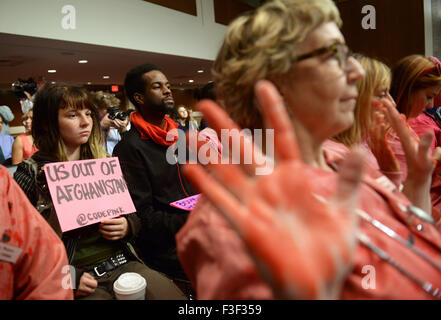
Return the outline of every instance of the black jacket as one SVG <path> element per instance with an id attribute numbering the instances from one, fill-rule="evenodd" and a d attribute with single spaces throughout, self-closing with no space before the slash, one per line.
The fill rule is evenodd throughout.
<path id="1" fill-rule="evenodd" d="M 26 160 L 19 164 L 14 174 L 14 178 L 20 186 L 31 202 L 48 222 L 62 240 L 65 246 L 69 262 L 72 263 L 75 253 L 81 237 L 92 232 L 98 232 L 98 224 L 95 224 L 62 233 L 56 216 L 43 168 L 45 164 L 58 161 L 50 156 L 37 152 L 32 157 L 30 160 Z M 117 240 L 119 248 L 135 261 L 137 259 L 136 254 L 128 244 L 131 236 L 133 237 L 133 232 L 124 239 Z M 136 229 L 136 225 L 138 221 L 137 217 L 133 214 L 123 216 L 127 219 L 130 230 Z M 76 278 L 75 280 L 77 287 L 82 273 L 87 270 L 78 269 L 75 265 L 76 271 Z"/>
<path id="2" fill-rule="evenodd" d="M 140 134 L 136 127 L 132 124 L 130 131 L 126 132 L 121 140 L 114 148 L 113 155 L 119 158 L 120 164 L 132 198 L 134 202 L 140 222 L 138 230 L 132 230 L 135 234 L 135 243 L 139 250 L 145 263 L 151 267 L 174 278 L 186 279 L 177 257 L 175 235 L 186 222 L 189 212 L 170 206 L 171 202 L 197 194 L 182 174 L 182 167 L 178 164 L 168 164 L 166 156 L 168 147 L 157 144 L 151 139 L 145 140 L 141 139 Z"/>

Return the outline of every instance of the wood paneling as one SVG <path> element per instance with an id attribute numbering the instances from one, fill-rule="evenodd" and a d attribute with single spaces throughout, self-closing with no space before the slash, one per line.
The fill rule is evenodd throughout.
<path id="1" fill-rule="evenodd" d="M 433 54 L 439 58 L 441 59 L 441 1 L 439 0 L 432 0 L 431 4 L 432 6 L 432 22 L 433 44 Z"/>
<path id="2" fill-rule="evenodd" d="M 238 16 L 243 13 L 250 10 L 254 9 L 253 7 L 243 2 L 236 0 L 214 0 L 215 22 L 222 24 L 227 25 Z"/>
<path id="3" fill-rule="evenodd" d="M 194 110 L 195 110 L 195 106 L 197 102 L 197 101 L 194 96 L 194 90 L 190 89 L 182 90 L 177 89 L 173 89 L 172 91 L 175 102 L 175 105 L 178 105 L 182 104 Z"/>
<path id="4" fill-rule="evenodd" d="M 343 23 L 342 31 L 348 44 L 354 52 L 362 53 L 369 56 L 378 58 L 389 64 L 393 64 L 399 59 L 407 55 L 414 54 L 425 54 L 424 20 L 423 0 L 339 0 L 336 3 L 339 8 Z M 362 14 L 362 8 L 366 5 L 372 5 L 376 10 L 376 29 L 363 30 L 361 22 L 365 14 Z"/>
<path id="5" fill-rule="evenodd" d="M 164 7 L 175 10 L 192 15 L 197 16 L 197 11 L 196 0 L 177 0 L 179 1 L 173 0 L 144 0 L 144 1 L 163 6 Z"/>
<path id="6" fill-rule="evenodd" d="M 14 115 L 14 119 L 9 123 L 9 126 L 21 126 L 23 125 L 21 119 L 23 112 L 21 111 L 21 107 L 19 102 L 14 95 L 12 90 L 0 90 L 0 105 L 5 105 L 9 107 Z"/>

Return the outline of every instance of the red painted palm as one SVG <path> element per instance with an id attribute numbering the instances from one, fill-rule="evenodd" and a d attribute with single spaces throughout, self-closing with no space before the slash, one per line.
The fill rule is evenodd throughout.
<path id="1" fill-rule="evenodd" d="M 339 187 L 333 199 L 326 203 L 313 195 L 311 185 L 315 181 L 310 181 L 306 174 L 306 166 L 300 158 L 295 135 L 281 98 L 270 82 L 262 81 L 256 85 L 256 95 L 261 106 L 269 128 L 274 128 L 274 149 L 278 160 L 270 174 L 257 176 L 254 171 L 259 167 L 256 161 L 246 165 L 216 164 L 204 168 L 199 165 L 187 165 L 185 170 L 188 177 L 226 218 L 242 238 L 263 277 L 272 287 L 277 298 L 313 299 L 318 298 L 336 298 L 347 274 L 351 269 L 354 250 L 356 246 L 356 235 L 357 221 L 355 213 L 361 176 L 362 154 L 357 151 L 351 153 L 340 167 L 339 174 Z M 199 109 L 213 128 L 219 132 L 222 129 L 239 129 L 219 106 L 209 101 L 204 101 L 199 104 Z M 240 150 L 242 160 L 244 152 L 252 142 L 245 138 Z M 255 146 L 253 160 L 259 157 L 259 151 Z"/>

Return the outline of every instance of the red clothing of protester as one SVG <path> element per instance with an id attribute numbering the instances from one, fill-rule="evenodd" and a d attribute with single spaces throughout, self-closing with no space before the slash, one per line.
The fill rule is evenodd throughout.
<path id="1" fill-rule="evenodd" d="M 420 138 L 426 131 L 432 131 L 434 135 L 431 146 L 431 152 L 433 152 L 436 147 L 441 147 L 441 129 L 437 123 L 431 117 L 424 113 L 421 113 L 418 117 L 408 120 L 408 122 L 411 127 Z M 431 192 L 430 190 L 431 196 L 432 206 L 441 211 L 441 163 L 438 162 L 433 174 L 432 177 Z"/>
<path id="2" fill-rule="evenodd" d="M 241 239 L 227 222 L 207 200 L 201 197 L 197 206 L 191 213 L 186 223 L 176 235 L 178 254 L 182 266 L 196 291 L 198 299 L 274 299 L 271 289 L 261 278 Z M 395 191 L 394 192 L 375 181 L 379 173 L 366 168 L 358 207 L 406 239 L 412 241 L 414 246 L 420 249 L 436 263 L 441 266 L 441 234 L 435 226 L 421 220 L 417 217 L 409 214 L 406 208 L 410 203 L 404 195 Z M 353 271 L 348 275 L 340 296 L 343 299 L 429 299 L 433 298 L 414 282 L 389 263 L 383 260 L 375 253 L 360 243 L 355 254 Z M 441 272 L 417 255 L 406 246 L 399 243 L 364 220 L 361 219 L 359 229 L 378 247 L 386 252 L 405 269 L 420 280 L 429 282 L 441 289 Z M 337 173 L 309 167 L 308 173 L 315 193 L 329 199 L 335 193 L 337 181 Z"/>
<path id="3" fill-rule="evenodd" d="M 418 117 L 414 118 L 408 120 L 408 123 L 415 133 L 420 137 L 427 131 L 432 131 L 434 134 L 434 139 L 432 140 L 431 149 L 429 149 L 433 152 L 436 146 L 441 146 L 441 129 L 435 121 L 429 116 L 422 112 Z"/>
<path id="4" fill-rule="evenodd" d="M 10 175 L 6 167 L 0 166 L 0 300 L 11 299 L 42 299 L 46 300 L 73 299 L 73 290 L 69 289 L 70 275 L 68 268 L 63 269 L 68 263 L 66 252 L 63 244 L 52 229 L 35 208 L 31 204 L 26 196 Z M 5 248 L 16 250 L 22 250 L 15 262 L 6 261 Z"/>
<path id="5" fill-rule="evenodd" d="M 25 133 L 20 135 L 17 138 L 21 140 L 22 142 L 23 155 L 22 159 L 27 159 L 31 157 L 32 157 L 32 155 L 38 151 L 38 148 L 33 144 L 29 141 L 29 139 Z"/>
<path id="6" fill-rule="evenodd" d="M 377 172 L 378 176 L 376 176 L 377 182 L 381 183 L 390 188 L 393 189 L 395 188 L 391 185 L 392 182 L 395 187 L 400 187 L 401 181 L 401 171 L 393 172 L 386 172 L 380 171 L 379 165 L 375 156 L 370 149 L 367 143 L 365 141 L 359 145 L 365 151 L 365 165 L 369 166 L 373 169 L 372 172 Z M 323 145 L 323 146 L 327 153 L 333 157 L 341 158 L 347 155 L 350 151 L 350 149 L 341 143 L 330 140 L 326 140 Z"/>
<path id="7" fill-rule="evenodd" d="M 401 182 L 403 185 L 407 178 L 408 173 L 407 168 L 407 164 L 404 150 L 402 147 L 401 142 L 399 138 L 395 133 L 394 131 L 390 131 L 387 135 L 387 141 L 395 156 L 398 161 L 400 166 L 400 170 L 402 174 L 401 177 Z M 411 134 L 415 139 L 419 140 L 418 136 L 414 131 L 411 126 L 408 126 L 408 129 Z"/>

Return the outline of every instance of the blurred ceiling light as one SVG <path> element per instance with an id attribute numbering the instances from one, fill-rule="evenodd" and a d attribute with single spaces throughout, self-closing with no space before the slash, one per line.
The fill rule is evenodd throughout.
<path id="1" fill-rule="evenodd" d="M 88 60 L 79 60 L 78 63 L 83 64 L 88 63 Z"/>
<path id="2" fill-rule="evenodd" d="M 52 69 L 48 70 L 48 73 L 56 73 L 56 70 L 55 69 Z"/>

